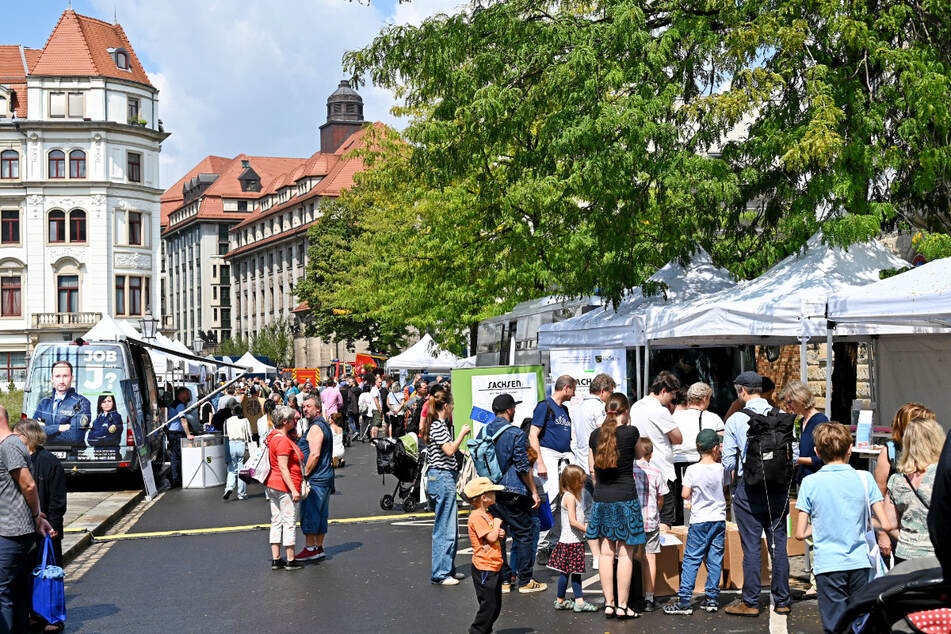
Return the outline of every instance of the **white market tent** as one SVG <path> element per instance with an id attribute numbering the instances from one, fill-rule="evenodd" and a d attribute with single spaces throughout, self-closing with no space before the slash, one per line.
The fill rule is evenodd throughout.
<path id="1" fill-rule="evenodd" d="M 277 372 L 277 368 L 266 364 L 260 361 L 252 355 L 250 351 L 248 351 L 233 363 L 236 365 L 249 368 L 249 373 L 254 374 L 275 375 Z"/>
<path id="2" fill-rule="evenodd" d="M 450 370 L 458 367 L 461 358 L 439 347 L 429 334 L 425 334 L 418 342 L 400 354 L 389 358 L 386 363 L 387 369 L 428 370 Z"/>
<path id="3" fill-rule="evenodd" d="M 652 346 L 678 347 L 696 345 L 723 345 L 733 343 L 793 343 L 804 337 L 817 338 L 826 336 L 826 322 L 824 318 L 805 319 L 801 317 L 820 314 L 823 301 L 828 295 L 879 281 L 879 270 L 907 266 L 907 262 L 895 255 L 877 240 L 851 246 L 847 249 L 822 244 L 820 233 L 810 238 L 802 251 L 785 258 L 758 278 L 714 294 L 662 310 L 650 309 L 647 318 L 647 338 Z M 881 330 L 864 324 L 852 324 L 836 334 L 854 336 L 878 334 Z"/>
<path id="4" fill-rule="evenodd" d="M 82 335 L 82 338 L 87 341 L 118 341 L 120 338 L 128 335 L 119 323 L 109 315 L 104 315 L 91 329 Z"/>
<path id="5" fill-rule="evenodd" d="M 460 369 L 475 368 L 477 365 L 477 358 L 476 354 L 471 356 L 460 359 L 455 369 Z"/>
<path id="6" fill-rule="evenodd" d="M 544 325 L 539 328 L 538 345 L 541 350 L 596 348 L 631 348 L 646 344 L 644 319 L 650 307 L 663 308 L 708 294 L 734 287 L 736 283 L 728 271 L 714 265 L 708 253 L 700 248 L 693 255 L 687 268 L 676 261 L 670 262 L 650 277 L 648 281 L 666 284 L 665 293 L 646 297 L 640 288 L 636 289 L 620 303 L 617 310 L 610 306 L 593 310 L 567 320 Z"/>
<path id="7" fill-rule="evenodd" d="M 876 283 L 831 294 L 827 301 L 827 317 L 836 323 L 836 331 L 853 323 L 915 326 L 928 332 L 911 337 L 887 334 L 875 340 L 876 400 L 883 425 L 902 404 L 910 401 L 923 403 L 935 411 L 944 428 L 951 428 L 951 392 L 947 388 L 947 369 L 951 360 L 951 330 L 938 330 L 951 328 L 951 257 L 929 263 Z"/>

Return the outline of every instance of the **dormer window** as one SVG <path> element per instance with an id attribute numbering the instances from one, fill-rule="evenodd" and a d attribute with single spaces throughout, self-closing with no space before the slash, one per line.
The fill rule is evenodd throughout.
<path id="1" fill-rule="evenodd" d="M 129 57 L 128 52 L 121 48 L 113 50 L 113 54 L 117 68 L 124 70 L 129 70 Z"/>

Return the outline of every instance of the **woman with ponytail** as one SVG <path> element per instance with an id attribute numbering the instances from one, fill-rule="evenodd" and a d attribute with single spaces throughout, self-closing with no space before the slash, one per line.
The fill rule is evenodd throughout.
<path id="1" fill-rule="evenodd" d="M 426 488 L 435 512 L 433 529 L 431 583 L 445 585 L 456 585 L 460 582 L 456 575 L 454 562 L 458 543 L 458 527 L 456 493 L 456 483 L 458 474 L 455 456 L 463 440 L 470 432 L 469 424 L 463 425 L 458 438 L 454 439 L 450 421 L 453 409 L 451 393 L 445 389 L 429 398 L 426 416 L 422 418 L 420 429 L 421 438 L 426 445 L 428 467 Z"/>
<path id="2" fill-rule="evenodd" d="M 599 551 L 599 575 L 605 598 L 605 617 L 621 619 L 636 618 L 641 616 L 628 606 L 633 565 L 634 550 L 646 541 L 634 477 L 635 450 L 639 437 L 637 428 L 629 424 L 629 402 L 625 394 L 616 392 L 608 399 L 605 419 L 601 427 L 593 431 L 589 439 L 589 470 L 594 481 L 594 501 L 590 513 L 585 538 L 589 540 L 597 540 Z M 614 596 L 614 562 L 617 554 L 617 601 Z"/>

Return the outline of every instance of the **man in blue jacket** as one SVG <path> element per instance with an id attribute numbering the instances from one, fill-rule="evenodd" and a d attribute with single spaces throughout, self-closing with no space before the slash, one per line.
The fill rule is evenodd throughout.
<path id="1" fill-rule="evenodd" d="M 491 509 L 507 526 L 508 534 L 512 536 L 513 546 L 518 556 L 519 567 L 517 584 L 519 592 L 524 594 L 544 591 L 548 585 L 532 579 L 534 560 L 532 532 L 532 514 L 536 512 L 540 499 L 533 479 L 526 451 L 526 437 L 520 428 L 512 425 L 517 403 L 510 394 L 501 394 L 493 399 L 492 408 L 496 418 L 485 426 L 481 433 L 490 438 L 503 426 L 509 427 L 495 441 L 496 458 L 503 475 L 501 483 L 505 490 L 496 493 L 496 503 Z M 503 544 L 502 592 L 510 592 L 513 572 L 509 566 Z"/>
<path id="2" fill-rule="evenodd" d="M 69 361 L 61 360 L 54 363 L 51 370 L 51 381 L 53 385 L 53 394 L 41 400 L 32 418 L 43 424 L 49 445 L 73 444 L 83 444 L 82 440 L 90 425 L 91 417 L 91 406 L 89 400 L 77 393 L 72 386 L 73 378 L 73 367 Z"/>

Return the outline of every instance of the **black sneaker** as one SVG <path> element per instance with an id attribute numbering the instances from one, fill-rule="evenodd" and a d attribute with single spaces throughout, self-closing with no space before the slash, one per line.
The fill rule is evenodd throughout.
<path id="1" fill-rule="evenodd" d="M 271 565 L 271 570 L 277 570 L 284 569 L 287 565 L 283 559 L 273 559 Z"/>
<path id="2" fill-rule="evenodd" d="M 304 566 L 296 560 L 293 560 L 288 562 L 284 565 L 284 569 L 289 571 L 294 570 L 301 570 Z"/>
<path id="3" fill-rule="evenodd" d="M 232 489 L 226 489 L 222 497 L 223 497 L 223 500 L 227 500 L 231 497 L 232 493 Z"/>
<path id="4" fill-rule="evenodd" d="M 657 610 L 657 605 L 655 600 L 651 599 L 652 600 L 645 600 L 642 612 L 647 613 L 652 612 Z"/>

